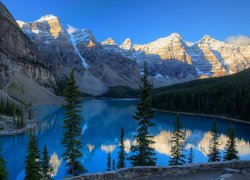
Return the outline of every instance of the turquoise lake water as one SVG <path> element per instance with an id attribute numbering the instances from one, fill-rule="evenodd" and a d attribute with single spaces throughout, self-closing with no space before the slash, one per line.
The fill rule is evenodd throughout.
<path id="1" fill-rule="evenodd" d="M 84 120 L 82 126 L 83 127 L 82 138 L 83 151 L 84 156 L 81 160 L 84 166 L 89 173 L 96 172 L 101 172 L 106 170 L 107 158 L 107 152 L 111 151 L 112 158 L 117 159 L 118 143 L 121 127 L 125 128 L 125 144 L 127 156 L 130 154 L 130 146 L 134 143 L 133 136 L 136 133 L 137 123 L 132 117 L 135 112 L 137 100 L 100 100 L 96 99 L 94 100 L 84 100 L 82 116 Z M 39 142 L 40 150 L 46 143 L 51 157 L 50 161 L 55 170 L 53 177 L 55 179 L 61 179 L 65 174 L 65 170 L 64 163 L 61 156 L 64 150 L 61 144 L 63 130 L 61 127 L 63 122 L 64 110 L 60 107 L 52 105 L 40 106 L 35 107 L 35 118 L 39 120 L 39 127 L 35 132 Z M 190 147 L 194 147 L 194 163 L 207 162 L 207 157 L 209 141 L 210 137 L 209 130 L 212 124 L 215 119 L 211 117 L 183 115 L 181 117 L 185 130 L 185 141 L 184 148 L 188 151 Z M 28 139 L 27 134 L 20 134 L 22 135 L 6 136 L 0 137 L 0 141 L 2 148 L 2 154 L 7 162 L 7 166 L 9 173 L 9 179 L 23 179 L 24 175 L 24 162 Z M 154 146 L 156 153 L 157 161 L 157 165 L 162 166 L 167 166 L 169 158 L 171 145 L 171 132 L 173 129 L 173 123 L 175 119 L 175 114 L 159 112 L 155 112 L 155 116 L 153 120 L 155 126 L 150 129 L 150 133 L 154 135 L 155 142 Z M 246 159 L 250 160 L 250 125 L 237 122 L 230 122 L 234 128 L 237 138 L 237 146 L 239 153 L 240 159 Z M 220 135 L 221 152 L 223 156 L 224 148 L 227 140 L 226 135 L 229 120 L 216 118 Z M 130 166 L 129 161 L 125 165 Z"/>

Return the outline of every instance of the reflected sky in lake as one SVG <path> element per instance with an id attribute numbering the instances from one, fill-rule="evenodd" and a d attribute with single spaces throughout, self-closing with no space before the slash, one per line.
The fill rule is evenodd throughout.
<path id="1" fill-rule="evenodd" d="M 88 172 L 98 172 L 106 170 L 106 166 L 107 152 L 110 151 L 112 158 L 116 159 L 118 151 L 118 143 L 121 127 L 125 128 L 125 151 L 129 156 L 131 146 L 134 142 L 133 137 L 136 131 L 137 123 L 131 116 L 135 113 L 136 105 L 138 101 L 134 100 L 85 100 L 83 104 L 83 114 L 84 122 L 82 125 L 83 129 L 82 136 L 83 152 L 84 156 L 81 160 Z M 35 107 L 35 115 L 39 122 L 39 128 L 35 131 L 39 142 L 40 150 L 46 143 L 51 157 L 50 162 L 55 169 L 54 176 L 55 179 L 61 179 L 65 174 L 64 163 L 61 156 L 64 150 L 61 144 L 63 130 L 61 127 L 63 122 L 64 110 L 57 106 L 49 105 L 51 106 L 41 106 Z M 206 162 L 207 158 L 209 141 L 211 137 L 209 130 L 214 119 L 210 117 L 195 116 L 181 115 L 181 119 L 185 128 L 185 142 L 184 146 L 187 154 L 189 148 L 193 146 L 195 155 L 194 162 Z M 23 179 L 24 173 L 24 160 L 28 141 L 27 134 L 20 135 L 0 137 L 2 149 L 2 153 L 7 163 L 10 179 Z M 175 114 L 159 112 L 155 112 L 155 117 L 153 121 L 156 125 L 150 129 L 150 133 L 155 135 L 154 139 L 156 143 L 152 146 L 156 149 L 157 165 L 166 166 L 168 163 L 171 145 L 171 139 Z M 250 126 L 242 123 L 231 122 L 231 125 L 234 127 L 237 138 L 237 146 L 239 153 L 241 159 L 250 159 Z M 219 139 L 221 144 L 220 149 L 223 154 L 227 139 L 225 135 L 227 131 L 228 120 L 220 119 L 216 119 L 220 135 Z M 125 165 L 130 166 L 129 161 Z"/>

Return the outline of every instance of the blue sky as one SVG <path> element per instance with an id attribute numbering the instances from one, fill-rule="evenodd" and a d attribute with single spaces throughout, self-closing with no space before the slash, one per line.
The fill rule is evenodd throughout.
<path id="1" fill-rule="evenodd" d="M 7 7 L 16 19 L 27 21 L 33 21 L 47 14 L 52 14 L 58 16 L 64 26 L 71 25 L 75 27 L 82 28 L 91 29 L 99 42 L 111 36 L 117 43 L 121 43 L 125 38 L 130 37 L 134 43 L 146 43 L 154 40 L 158 38 L 166 36 L 174 32 L 178 32 L 186 41 L 196 41 L 203 37 L 204 34 L 208 34 L 219 40 L 224 40 L 229 36 L 241 35 L 250 36 L 250 0 L 161 0 L 1 0 Z"/>

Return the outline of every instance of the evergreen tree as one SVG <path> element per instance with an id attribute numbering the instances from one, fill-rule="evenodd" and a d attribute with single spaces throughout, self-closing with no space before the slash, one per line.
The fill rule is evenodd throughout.
<path id="1" fill-rule="evenodd" d="M 13 116 L 13 123 L 16 128 L 16 116 Z"/>
<path id="2" fill-rule="evenodd" d="M 25 180 L 31 180 L 40 179 L 41 177 L 40 173 L 41 169 L 40 162 L 40 152 L 38 148 L 38 143 L 36 138 L 31 132 L 29 136 L 29 141 L 27 153 L 25 161 Z"/>
<path id="3" fill-rule="evenodd" d="M 185 138 L 184 140 L 184 135 L 182 123 L 181 123 L 179 115 L 177 113 L 176 118 L 174 125 L 174 129 L 171 142 L 171 156 L 169 162 L 169 164 L 170 166 L 175 165 L 184 165 L 186 163 L 185 160 L 185 155 L 183 153 L 183 145 Z"/>
<path id="4" fill-rule="evenodd" d="M 115 159 L 113 159 L 112 164 L 112 170 L 115 170 Z"/>
<path id="5" fill-rule="evenodd" d="M 2 96 L 1 94 L 0 105 L 0 114 L 4 114 L 5 112 L 4 113 L 5 109 L 5 104 Z"/>
<path id="6" fill-rule="evenodd" d="M 189 153 L 188 160 L 188 164 L 193 164 L 194 155 L 193 151 L 193 147 L 191 147 Z"/>
<path id="7" fill-rule="evenodd" d="M 108 151 L 107 162 L 107 171 L 110 171 L 111 169 L 111 153 L 112 152 Z"/>
<path id="8" fill-rule="evenodd" d="M 15 121 L 16 121 L 15 126 L 16 124 L 16 129 L 20 129 L 20 117 L 18 115 L 17 118 Z"/>
<path id="9" fill-rule="evenodd" d="M 81 107 L 78 100 L 80 95 L 80 92 L 78 91 L 78 87 L 74 78 L 74 71 L 72 70 L 70 74 L 69 79 L 67 85 L 65 89 L 65 101 L 67 102 L 65 106 L 64 104 L 65 111 L 66 109 L 65 115 L 63 129 L 64 127 L 64 131 L 62 143 L 66 149 L 64 153 L 63 154 L 63 158 L 66 162 L 66 166 L 68 169 L 67 173 L 73 176 L 86 172 L 85 168 L 80 164 L 79 158 L 82 158 L 83 155 L 80 150 L 81 150 L 82 146 L 81 141 L 81 134 L 82 130 L 80 124 L 81 126 L 81 116 L 79 115 L 80 111 L 79 108 Z"/>
<path id="10" fill-rule="evenodd" d="M 220 155 L 219 146 L 218 135 L 216 122 L 213 122 L 212 128 L 211 129 L 211 133 L 212 137 L 209 144 L 209 148 L 208 161 L 211 162 L 220 161 Z"/>
<path id="11" fill-rule="evenodd" d="M 141 80 L 141 84 L 142 84 L 140 88 L 141 90 L 141 100 L 137 107 L 136 115 L 132 117 L 138 121 L 137 135 L 135 135 L 136 144 L 132 146 L 131 150 L 133 154 L 132 155 L 129 159 L 130 160 L 132 165 L 135 166 L 154 166 L 156 162 L 155 154 L 154 150 L 151 146 L 155 143 L 153 140 L 153 136 L 149 134 L 148 129 L 154 124 L 150 121 L 153 117 L 153 113 L 151 109 L 151 101 L 150 97 L 152 89 L 152 86 L 149 81 L 147 76 L 148 72 L 146 62 L 144 65 L 144 74 Z"/>
<path id="12" fill-rule="evenodd" d="M 245 120 L 250 122 L 250 113 L 249 109 L 250 105 L 250 95 L 249 91 L 250 87 L 250 68 L 239 73 L 225 77 L 211 78 L 203 79 L 199 80 L 163 88 L 156 90 L 154 94 L 151 96 L 152 100 L 152 106 L 159 109 L 171 111 L 177 111 L 210 114 L 214 114 L 232 117 Z"/>
<path id="13" fill-rule="evenodd" d="M 237 156 L 238 152 L 236 148 L 236 139 L 233 128 L 229 125 L 228 130 L 228 141 L 227 141 L 225 154 L 223 158 L 223 160 L 228 160 L 239 159 L 238 154 Z"/>
<path id="14" fill-rule="evenodd" d="M 51 174 L 53 171 L 53 169 L 49 162 L 50 159 L 48 153 L 47 147 L 45 144 L 44 149 L 42 153 L 41 169 L 41 174 L 43 178 L 49 179 L 51 178 Z"/>
<path id="15" fill-rule="evenodd" d="M 32 105 L 30 102 L 28 109 L 28 116 L 29 120 L 32 120 L 33 116 Z"/>
<path id="16" fill-rule="evenodd" d="M 123 129 L 122 127 L 120 136 L 119 141 L 119 148 L 120 150 L 118 154 L 118 162 L 117 167 L 118 169 L 126 167 L 125 166 L 125 153 L 124 138 L 124 127 Z"/>
<path id="17" fill-rule="evenodd" d="M 8 175 L 6 168 L 6 163 L 1 155 L 0 156 L 0 179 L 2 180 L 7 179 Z"/>
<path id="18" fill-rule="evenodd" d="M 23 128 L 25 126 L 24 121 L 24 117 L 23 113 L 21 113 L 20 118 L 20 128 Z"/>

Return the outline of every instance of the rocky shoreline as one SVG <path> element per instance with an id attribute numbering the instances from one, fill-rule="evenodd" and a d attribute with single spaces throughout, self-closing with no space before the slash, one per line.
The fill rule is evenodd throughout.
<path id="1" fill-rule="evenodd" d="M 15 126 L 13 126 L 13 118 L 8 116 L 0 116 L 2 120 L 1 122 L 5 125 L 4 129 L 0 130 L 0 136 L 15 135 L 24 133 L 31 129 L 34 129 L 38 127 L 38 122 L 36 121 L 31 120 L 33 121 L 31 121 L 29 120 L 25 122 L 25 126 L 22 128 L 18 129 L 17 130 Z"/>
<path id="2" fill-rule="evenodd" d="M 189 177 L 189 179 L 195 179 L 197 174 L 203 174 L 203 177 L 199 177 L 199 179 L 210 179 L 209 176 L 214 173 L 217 176 L 221 174 L 224 175 L 226 170 L 227 175 L 235 173 L 245 176 L 246 179 L 250 178 L 250 174 L 244 171 L 250 170 L 250 161 L 244 160 L 234 160 L 230 161 L 218 162 L 196 164 L 180 166 L 176 166 L 160 167 L 156 166 L 142 167 L 137 167 L 125 168 L 115 171 L 104 172 L 104 173 L 87 174 L 80 176 L 66 178 L 64 179 L 71 180 L 103 180 L 126 179 L 169 179 L 178 179 L 178 177 Z"/>
<path id="3" fill-rule="evenodd" d="M 37 128 L 38 124 L 37 126 L 37 123 L 29 123 L 31 124 L 27 124 L 24 128 L 19 129 L 7 130 L 0 130 L 0 136 L 15 135 L 24 133 L 31 129 L 33 129 Z"/>
<path id="4" fill-rule="evenodd" d="M 189 115 L 193 115 L 204 116 L 209 117 L 220 118 L 232 121 L 243 123 L 250 124 L 250 122 L 249 122 L 242 120 L 228 117 L 224 116 L 216 115 L 205 114 L 199 113 L 183 112 L 175 111 L 162 110 L 160 109 L 152 108 L 153 111 L 163 112 L 170 113 L 178 114 Z"/>

